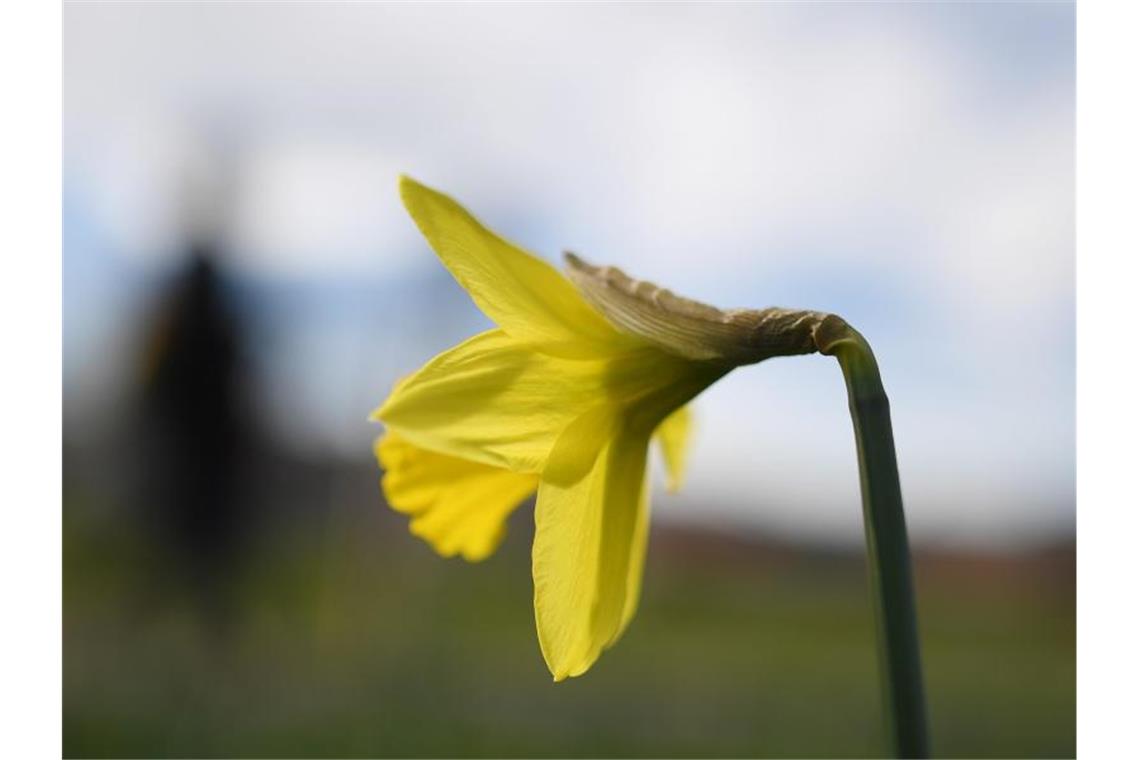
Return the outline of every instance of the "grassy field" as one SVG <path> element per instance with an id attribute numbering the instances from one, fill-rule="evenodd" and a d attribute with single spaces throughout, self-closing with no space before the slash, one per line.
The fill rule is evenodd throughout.
<path id="1" fill-rule="evenodd" d="M 555 685 L 541 661 L 532 620 L 528 512 L 518 515 L 504 549 L 481 566 L 439 559 L 405 533 L 401 519 L 378 508 L 322 520 L 264 542 L 233 591 L 234 617 L 226 623 L 205 624 L 185 596 L 157 581 L 127 530 L 80 528 L 65 503 L 64 751 L 67 756 L 655 756 L 875 756 L 883 753 L 873 639 L 862 558 L 691 533 L 655 532 L 640 612 L 624 639 L 584 677 Z M 1075 752 L 1075 600 L 1072 548 L 1026 558 L 920 556 L 917 579 L 934 748 L 936 755 L 966 757 L 1072 757 Z"/>

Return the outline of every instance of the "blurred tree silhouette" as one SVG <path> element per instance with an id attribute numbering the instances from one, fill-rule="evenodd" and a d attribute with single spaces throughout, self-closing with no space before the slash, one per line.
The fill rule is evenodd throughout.
<path id="1" fill-rule="evenodd" d="M 186 268 L 176 277 L 161 304 L 145 346 L 140 438 L 143 492 L 140 501 L 143 523 L 154 534 L 153 555 L 161 582 L 174 582 L 177 590 L 189 593 L 201 613 L 222 625 L 233 612 L 229 599 L 250 534 L 252 502 L 242 488 L 250 462 L 251 431 L 242 402 L 246 374 L 242 333 L 234 312 L 226 306 L 217 245 L 205 239 L 191 244 Z"/>

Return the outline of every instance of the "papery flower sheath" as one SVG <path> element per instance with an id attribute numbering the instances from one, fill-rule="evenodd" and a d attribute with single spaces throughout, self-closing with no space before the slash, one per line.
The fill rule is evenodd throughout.
<path id="1" fill-rule="evenodd" d="M 406 208 L 445 266 L 496 326 L 439 355 L 398 384 L 373 416 L 387 427 L 374 448 L 384 472 L 383 489 L 392 508 L 411 517 L 410 529 L 444 556 L 460 555 L 473 562 L 489 556 L 503 539 L 507 516 L 537 490 L 532 565 L 536 622 L 541 652 L 556 681 L 584 673 L 622 634 L 637 607 L 647 543 L 649 511 L 645 472 L 650 439 L 659 441 L 671 489 L 682 481 L 690 426 L 686 403 L 733 368 L 774 356 L 814 352 L 841 319 L 821 313 L 780 309 L 722 311 L 633 279 L 615 268 L 592 266 L 567 253 L 568 278 L 547 263 L 491 232 L 449 197 L 402 176 L 399 189 Z"/>

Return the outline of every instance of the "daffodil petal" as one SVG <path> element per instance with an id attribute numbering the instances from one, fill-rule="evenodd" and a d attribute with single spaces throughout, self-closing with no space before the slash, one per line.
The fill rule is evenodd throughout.
<path id="1" fill-rule="evenodd" d="M 666 469 L 668 491 L 673 492 L 679 490 L 683 482 L 692 432 L 692 412 L 687 404 L 679 408 L 663 420 L 655 432 L 655 438 L 661 450 Z"/>
<path id="2" fill-rule="evenodd" d="M 610 640 L 610 644 L 615 643 L 627 628 L 636 612 L 639 602 L 649 537 L 650 513 L 649 488 L 643 486 L 637 508 L 630 550 L 630 556 L 626 582 L 625 597 L 618 629 Z"/>
<path id="3" fill-rule="evenodd" d="M 375 453 L 384 471 L 382 486 L 389 505 L 395 510 L 410 516 L 410 532 L 426 540 L 441 556 L 461 555 L 469 561 L 478 561 L 492 555 L 506 534 L 506 520 L 510 513 L 535 492 L 539 476 L 512 472 L 426 450 L 416 446 L 389 430 L 375 444 Z"/>
<path id="4" fill-rule="evenodd" d="M 649 346 L 603 359 L 568 359 L 538 352 L 501 331 L 491 329 L 434 358 L 418 372 L 400 382 L 374 416 L 420 447 L 518 472 L 541 472 L 558 436 L 572 421 L 591 409 L 605 403 L 628 404 L 703 371 L 690 363 Z"/>
<path id="5" fill-rule="evenodd" d="M 668 490 L 672 492 L 678 491 L 682 483 L 689 445 L 691 440 L 691 408 L 687 405 L 681 407 L 667 417 L 656 429 L 654 437 L 661 449 L 666 469 Z M 649 488 L 643 488 L 638 506 L 632 541 L 625 593 L 625 602 L 618 631 L 614 641 L 624 632 L 635 614 L 639 603 L 649 536 L 650 514 Z"/>
<path id="6" fill-rule="evenodd" d="M 534 256 L 490 231 L 450 197 L 403 176 L 400 180 L 400 193 L 406 208 L 431 246 L 462 287 L 466 289 L 478 307 L 509 334 L 556 355 L 581 356 L 637 344 L 635 340 L 617 331 L 583 299 L 574 286 L 546 261 Z"/>
<path id="7" fill-rule="evenodd" d="M 636 535 L 645 528 L 639 516 L 642 503 L 648 433 L 625 426 L 610 409 L 602 409 L 578 419 L 563 433 L 551 455 L 550 466 L 540 483 L 535 515 L 536 527 L 533 551 L 536 621 L 542 653 L 556 681 L 582 674 L 621 633 L 623 621 L 627 621 L 627 588 L 635 560 Z M 576 481 L 565 477 L 580 473 Z"/>
<path id="8" fill-rule="evenodd" d="M 435 358 L 413 375 L 400 383 L 374 416 L 412 442 L 428 449 L 492 466 L 522 472 L 540 472 L 559 433 L 574 419 L 597 402 L 603 393 L 607 364 L 600 360 L 570 360 L 539 353 L 499 329 L 480 334 Z"/>
<path id="9" fill-rule="evenodd" d="M 623 610 L 619 626 L 609 644 L 614 643 L 626 629 L 636 612 L 639 602 L 649 537 L 650 511 L 649 488 L 643 488 L 638 505 L 632 539 Z M 687 404 L 677 408 L 657 425 L 654 435 L 664 452 L 670 491 L 679 486 L 691 436 L 691 412 Z M 686 400 L 720 375 L 716 373 L 696 372 L 689 377 L 644 399 L 636 412 L 627 415 L 627 425 L 637 426 L 647 420 L 660 419 L 661 410 L 671 408 L 681 399 Z"/>

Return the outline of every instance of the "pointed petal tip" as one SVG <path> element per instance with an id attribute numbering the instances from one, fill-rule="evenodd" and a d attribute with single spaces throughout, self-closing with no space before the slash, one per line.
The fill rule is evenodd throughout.
<path id="1" fill-rule="evenodd" d="M 407 210 L 411 213 L 411 208 L 412 196 L 420 186 L 414 179 L 405 174 L 400 174 L 398 177 L 397 189 L 402 203 Z"/>
<path id="2" fill-rule="evenodd" d="M 598 660 L 601 654 L 609 645 L 599 647 L 590 655 L 580 655 L 576 657 L 565 657 L 562 661 L 557 663 L 553 662 L 544 642 L 540 634 L 539 645 L 544 660 L 555 684 L 571 679 L 577 678 L 588 672 Z"/>
<path id="3" fill-rule="evenodd" d="M 412 204 L 414 203 L 425 195 L 438 195 L 438 192 L 425 185 L 409 175 L 402 173 L 398 175 L 398 189 L 401 200 L 408 211 L 412 214 Z M 414 212 L 412 217 L 415 218 Z"/>
<path id="4" fill-rule="evenodd" d="M 552 658 L 552 654 L 547 641 L 543 636 L 540 628 L 539 633 L 539 640 L 540 650 L 544 661 L 552 677 L 554 683 L 559 683 L 582 675 L 589 670 L 599 655 L 600 651 L 591 658 L 584 661 L 579 661 L 577 666 L 572 666 L 573 658 L 565 657 L 559 662 L 555 662 Z"/>
<path id="5" fill-rule="evenodd" d="M 586 665 L 575 669 L 563 668 L 557 670 L 551 669 L 554 683 L 560 683 L 581 676 L 588 671 L 590 666 Z"/>

